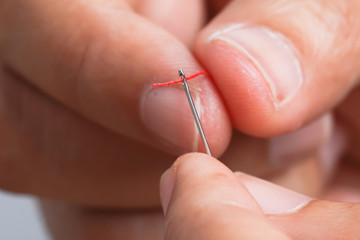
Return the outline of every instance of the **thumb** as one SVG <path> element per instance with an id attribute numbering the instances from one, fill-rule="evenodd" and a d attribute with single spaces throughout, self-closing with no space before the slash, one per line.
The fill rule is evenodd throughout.
<path id="1" fill-rule="evenodd" d="M 195 53 L 202 64 L 208 69 L 224 98 L 235 126 L 240 130 L 246 133 L 263 137 L 281 134 L 299 127 L 336 105 L 356 83 L 359 75 L 360 38 L 360 2 L 355 0 L 345 1 L 332 0 L 328 1 L 284 1 L 238 0 L 231 2 L 206 29 L 200 35 L 194 48 Z"/>
<path id="2" fill-rule="evenodd" d="M 272 226 L 266 219 L 261 209 L 245 187 L 231 171 L 221 163 L 215 159 L 203 154 L 188 154 L 179 158 L 169 170 L 164 174 L 161 180 L 161 198 L 163 207 L 166 214 L 166 222 L 165 239 L 170 240 L 177 240 L 184 239 L 188 240 L 195 239 L 200 240 L 207 239 L 262 239 L 266 236 L 267 239 L 288 239 L 288 237 Z"/>

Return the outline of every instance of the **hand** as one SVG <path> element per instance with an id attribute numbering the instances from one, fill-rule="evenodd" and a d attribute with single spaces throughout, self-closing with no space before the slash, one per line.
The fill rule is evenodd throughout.
<path id="1" fill-rule="evenodd" d="M 47 0 L 5 0 L 0 3 L 1 31 L 0 46 L 1 52 L 1 131 L 0 186 L 11 191 L 25 192 L 89 205 L 113 207 L 148 207 L 157 205 L 157 177 L 170 164 L 172 157 L 164 152 L 179 153 L 203 149 L 181 88 L 150 89 L 150 83 L 168 81 L 177 78 L 177 69 L 183 67 L 188 74 L 201 70 L 203 64 L 214 79 L 203 78 L 191 83 L 201 104 L 201 116 L 214 156 L 220 156 L 228 146 L 231 134 L 231 122 L 240 131 L 257 136 L 273 136 L 291 131 L 318 117 L 336 104 L 357 83 L 359 47 L 357 43 L 359 4 L 355 1 L 340 2 L 336 1 L 306 3 L 290 2 L 233 1 L 222 11 L 221 7 L 228 1 L 213 1 L 210 5 L 218 16 L 197 36 L 206 13 L 203 1 L 176 1 L 164 6 L 161 2 L 142 1 L 137 4 L 133 1 L 63 1 L 55 3 Z M 292 161 L 291 157 L 316 152 L 324 143 L 324 137 L 333 135 L 318 128 L 311 143 L 300 147 L 293 143 L 286 149 L 272 142 L 258 140 L 236 133 L 227 154 L 222 160 L 235 168 L 249 171 L 263 170 L 255 174 L 267 175 Z M 239 34 L 251 38 L 258 34 L 252 30 L 258 30 L 263 42 L 247 40 L 252 44 L 258 43 L 266 48 L 268 52 L 253 53 L 258 59 L 255 65 L 229 39 Z M 354 113 L 354 106 L 348 103 L 342 114 L 351 123 L 356 123 Z M 260 145 L 260 151 L 239 151 L 238 143 Z M 235 23 L 248 23 L 225 34 L 221 31 Z M 290 40 L 285 41 L 277 35 L 271 35 L 264 27 L 279 32 Z M 258 49 L 245 39 L 237 39 L 252 50 Z M 188 48 L 196 38 L 194 47 L 195 59 Z M 269 55 L 277 57 L 278 61 L 268 62 Z M 185 19 L 173 13 L 175 8 L 178 14 L 188 14 Z M 330 20 L 339 24 L 328 29 Z M 253 155 L 257 158 L 257 168 L 253 167 Z M 256 64 L 264 64 L 263 68 L 253 68 Z M 276 47 L 289 45 L 275 52 Z M 340 61 L 344 67 L 334 67 Z M 142 159 L 156 159 L 156 163 Z M 358 125 L 350 124 L 357 131 Z M 264 74 L 271 69 L 272 75 Z M 244 159 L 241 154 L 250 155 Z"/>
<path id="2" fill-rule="evenodd" d="M 195 126 L 183 90 L 176 88 L 151 89 L 151 83 L 178 79 L 177 70 L 181 67 L 190 74 L 203 69 L 188 49 L 204 20 L 204 4 L 200 1 L 176 1 L 165 4 L 153 1 L 97 0 L 69 0 L 56 2 L 49 0 L 5 0 L 0 2 L 0 59 L 1 63 L 0 76 L 0 187 L 12 191 L 29 193 L 49 198 L 58 199 L 91 206 L 133 208 L 159 206 L 158 189 L 158 178 L 173 160 L 173 155 L 195 150 L 201 150 Z M 203 118 L 204 122 L 213 152 L 218 156 L 226 149 L 231 133 L 231 125 L 220 96 L 211 81 L 207 77 L 200 78 L 196 82 L 196 89 L 202 89 L 195 96 L 199 99 L 206 99 L 202 105 Z M 190 14 L 185 19 L 173 12 Z"/>
<path id="3" fill-rule="evenodd" d="M 167 152 L 178 154 L 192 150 L 201 150 L 200 139 L 195 135 L 196 131 L 182 90 L 173 88 L 150 90 L 150 83 L 177 78 L 176 71 L 181 66 L 189 73 L 201 70 L 204 65 L 214 79 L 203 78 L 191 83 L 194 89 L 198 89 L 203 122 L 213 151 L 217 157 L 228 147 L 232 124 L 239 130 L 255 136 L 269 137 L 297 129 L 317 118 L 321 124 L 312 131 L 310 145 L 307 137 L 300 145 L 293 139 L 300 139 L 294 133 L 279 139 L 290 144 L 285 148 L 275 139 L 268 141 L 245 136 L 236 131 L 229 148 L 222 160 L 235 169 L 267 176 L 289 166 L 299 168 L 301 179 L 306 179 L 310 168 L 299 167 L 298 161 L 311 159 L 310 167 L 319 166 L 320 170 L 329 165 L 333 168 L 336 155 L 322 153 L 333 139 L 339 139 L 332 132 L 334 128 L 322 128 L 332 122 L 330 115 L 320 116 L 336 105 L 357 84 L 359 47 L 358 42 L 359 4 L 355 1 L 333 1 L 289 2 L 233 1 L 224 9 L 220 8 L 228 1 L 213 1 L 209 5 L 217 16 L 197 37 L 197 32 L 202 27 L 206 5 L 200 1 L 176 2 L 168 8 L 189 15 L 185 19 L 152 2 L 120 1 L 63 1 L 56 3 L 44 0 L 23 1 L 17 0 L 0 2 L 1 33 L 0 42 L 2 71 L 1 76 L 1 151 L 0 186 L 8 190 L 30 193 L 92 206 L 126 208 L 158 206 L 157 178 L 173 159 Z M 212 35 L 234 23 L 244 22 L 267 27 L 285 36 L 295 48 L 293 54 L 285 47 L 285 56 L 276 51 L 256 55 L 259 64 L 264 64 L 262 71 L 252 68 L 254 64 L 227 41 L 223 41 L 218 37 L 234 37 L 235 32 L 254 34 L 248 27 L 235 29 L 223 35 Z M 355 91 L 340 113 L 357 141 L 356 100 L 358 95 Z M 300 61 L 303 77 L 285 77 L 294 81 L 289 86 L 282 76 L 291 76 L 297 65 L 283 59 L 290 56 Z M 271 71 L 282 68 L 285 75 L 276 73 L 265 79 L 264 71 Z M 266 66 L 267 56 L 279 54 L 278 61 L 271 62 L 270 68 Z M 289 184 L 292 189 L 299 186 L 281 178 L 281 184 Z M 188 49 L 196 38 L 193 49 L 196 59 Z M 263 44 L 274 50 L 272 41 Z M 173 109 L 171 102 L 184 104 Z M 315 186 L 311 180 L 309 187 Z M 343 67 L 338 67 L 340 61 Z"/>
<path id="4" fill-rule="evenodd" d="M 162 204 L 166 215 L 165 230 L 165 240 L 218 239 L 306 239 L 359 239 L 360 233 L 357 224 L 360 218 L 360 212 L 359 203 L 344 203 L 319 200 L 308 197 L 245 174 L 232 172 L 225 166 L 215 159 L 203 154 L 188 154 L 179 158 L 174 164 L 163 176 L 161 182 L 161 190 Z"/>
<path id="5" fill-rule="evenodd" d="M 219 222 L 223 220 L 229 223 L 230 228 L 236 227 L 236 237 L 240 238 L 247 234 L 277 234 L 281 236 L 287 235 L 295 239 L 356 239 L 359 234 L 355 222 L 359 214 L 357 204 L 324 201 L 316 200 L 245 174 L 238 172 L 234 174 L 225 166 L 209 156 L 200 154 L 188 154 L 179 158 L 172 167 L 163 176 L 161 182 L 162 200 L 168 222 L 167 229 L 168 234 L 179 232 L 177 236 L 181 239 L 185 234 L 189 234 L 186 239 L 196 238 L 201 239 L 199 234 L 212 234 L 212 225 L 217 230 Z M 42 200 L 42 208 L 45 212 L 47 222 L 55 239 L 101 239 L 114 240 L 119 238 L 135 240 L 145 239 L 150 240 L 162 239 L 164 230 L 164 220 L 161 213 L 155 209 L 132 212 L 126 211 L 115 211 L 85 208 L 72 204 L 46 200 Z M 324 192 L 325 198 L 350 202 L 360 202 L 360 190 L 359 171 L 348 167 L 342 167 L 332 183 Z M 229 234 L 224 227 L 218 233 Z M 251 228 L 243 229 L 245 223 L 249 223 Z M 201 228 L 197 228 L 202 220 L 205 225 Z M 259 221 L 249 221 L 254 218 Z M 199 207 L 202 201 L 203 208 Z M 239 221 L 234 220 L 241 217 Z"/>

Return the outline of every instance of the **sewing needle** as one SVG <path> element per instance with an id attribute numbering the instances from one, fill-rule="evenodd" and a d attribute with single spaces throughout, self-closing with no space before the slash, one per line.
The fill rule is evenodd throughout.
<path id="1" fill-rule="evenodd" d="M 183 78 L 183 82 L 181 82 L 182 85 L 185 91 L 191 110 L 195 120 L 196 125 L 200 134 L 203 144 L 208 155 L 212 156 L 206 137 L 201 124 L 200 119 L 196 110 L 190 91 L 188 85 L 186 77 L 183 70 L 179 68 L 178 72 L 180 77 Z"/>

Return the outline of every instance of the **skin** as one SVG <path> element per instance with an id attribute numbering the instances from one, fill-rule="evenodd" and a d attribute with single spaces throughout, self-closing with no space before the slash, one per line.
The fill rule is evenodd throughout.
<path id="1" fill-rule="evenodd" d="M 358 239 L 360 234 L 355 223 L 360 217 L 359 203 L 346 203 L 312 199 L 303 206 L 294 211 L 268 214 L 277 207 L 265 203 L 273 201 L 268 196 L 275 198 L 281 193 L 284 199 L 291 202 L 293 197 L 290 190 L 275 188 L 264 181 L 244 174 L 236 175 L 217 160 L 202 154 L 188 154 L 179 158 L 161 180 L 162 192 L 162 202 L 166 213 L 165 228 L 165 240 L 186 239 L 262 239 L 266 238 L 277 239 Z M 268 191 L 267 196 L 262 195 L 261 191 Z M 174 187 L 169 191 L 169 183 Z M 198 182 L 198 178 L 206 180 Z M 191 184 L 196 187 L 189 187 Z M 171 195 L 170 199 L 167 194 Z"/>
<path id="2" fill-rule="evenodd" d="M 234 171 L 239 170 L 271 180 L 276 183 L 312 196 L 318 196 L 331 178 L 340 154 L 345 150 L 344 159 L 356 165 L 360 156 L 357 146 L 360 134 L 360 126 L 357 114 L 360 45 L 358 41 L 360 4 L 356 1 L 230 1 L 173 1 L 167 5 L 160 1 L 125 1 L 95 0 L 89 1 L 5 0 L 0 3 L 0 147 L 0 188 L 10 191 L 34 194 L 44 199 L 43 206 L 48 223 L 55 239 L 68 239 L 69 235 L 92 240 L 109 233 L 109 239 L 128 234 L 128 239 L 142 239 L 132 227 L 142 222 L 150 238 L 158 239 L 162 232 L 158 183 L 160 176 L 172 163 L 176 155 L 195 150 L 187 143 L 201 140 L 188 138 L 195 135 L 190 112 L 183 121 L 176 121 L 171 123 L 183 131 L 178 135 L 179 147 L 172 146 L 147 128 L 142 119 L 143 98 L 152 82 L 164 82 L 177 79 L 177 71 L 180 67 L 190 74 L 206 69 L 211 75 L 189 83 L 201 100 L 202 120 L 212 150 L 217 157 Z M 222 59 L 232 60 L 231 54 L 205 42 L 212 33 L 231 23 L 244 21 L 268 27 L 280 32 L 289 39 L 298 50 L 298 57 L 305 73 L 307 83 L 292 101 L 277 111 L 266 97 L 256 100 L 249 97 L 240 97 L 243 90 L 254 86 L 241 84 L 246 81 L 226 81 L 239 76 L 222 63 Z M 287 137 L 289 157 L 277 164 L 272 163 L 274 142 L 279 135 Z M 324 132 L 321 124 L 310 132 L 306 130 L 309 124 L 320 122 L 325 118 L 332 119 L 331 127 Z M 294 141 L 299 138 L 315 139 L 310 145 Z M 144 224 L 155 219 L 160 222 L 155 227 Z M 263 89 L 259 87 L 257 96 L 266 96 Z M 327 44 L 319 44 L 322 38 L 329 40 Z M 75 229 L 71 225 L 72 221 L 80 226 Z M 242 66 L 233 66 L 240 71 Z"/>

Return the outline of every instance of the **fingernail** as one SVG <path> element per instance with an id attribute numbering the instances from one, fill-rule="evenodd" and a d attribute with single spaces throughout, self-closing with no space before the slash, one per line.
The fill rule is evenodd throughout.
<path id="1" fill-rule="evenodd" d="M 198 133 L 196 129 L 195 123 L 183 89 L 176 87 L 159 87 L 146 90 L 144 93 L 141 104 L 141 113 L 144 124 L 159 140 L 169 147 L 169 149 L 175 152 L 180 153 L 198 150 Z M 199 115 L 201 118 L 201 107 L 200 100 L 196 92 L 192 91 L 192 96 Z"/>
<path id="2" fill-rule="evenodd" d="M 164 215 L 166 215 L 169 203 L 171 199 L 172 194 L 175 183 L 176 177 L 176 170 L 173 168 L 175 167 L 172 167 L 166 171 L 161 177 L 160 184 L 160 197 Z"/>
<path id="3" fill-rule="evenodd" d="M 265 27 L 245 24 L 237 24 L 216 32 L 210 36 L 209 42 L 220 41 L 226 44 L 224 46 L 229 46 L 240 54 L 239 59 L 245 56 L 263 76 L 264 82 L 267 86 L 275 107 L 277 109 L 294 97 L 303 84 L 303 76 L 299 61 L 294 53 L 295 49 L 291 42 L 281 34 Z"/>
<path id="4" fill-rule="evenodd" d="M 333 120 L 330 114 L 326 114 L 320 118 L 297 130 L 288 134 L 277 137 L 272 138 L 269 142 L 269 159 L 274 167 L 281 167 L 287 164 L 292 163 L 298 160 L 302 160 L 309 156 L 309 154 L 313 154 L 317 152 L 325 142 L 327 142 L 330 137 L 333 130 Z"/>
<path id="5" fill-rule="evenodd" d="M 298 211 L 307 205 L 312 199 L 306 196 L 279 186 L 252 176 L 237 172 L 236 174 L 243 183 L 262 209 L 265 214 L 290 214 Z"/>

